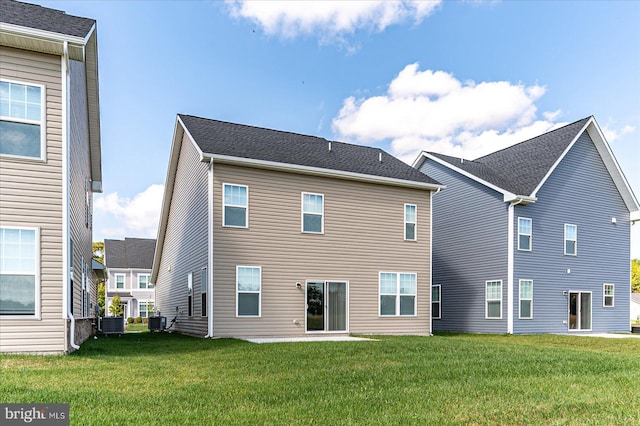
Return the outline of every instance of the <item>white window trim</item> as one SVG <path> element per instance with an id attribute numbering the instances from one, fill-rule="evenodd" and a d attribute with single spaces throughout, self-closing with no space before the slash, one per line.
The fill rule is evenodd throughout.
<path id="1" fill-rule="evenodd" d="M 188 275 L 187 302 L 187 316 L 189 317 L 193 317 L 194 312 L 193 305 L 194 307 L 193 286 L 193 273 L 189 271 Z M 190 296 L 190 301 L 189 299 Z"/>
<path id="2" fill-rule="evenodd" d="M 39 87 L 41 97 L 40 101 L 41 109 L 40 113 L 41 119 L 40 121 L 16 118 L 4 116 L 0 116 L 0 120 L 18 123 L 40 125 L 40 145 L 41 149 L 40 153 L 40 157 L 35 157 L 7 154 L 0 154 L 0 157 L 12 158 L 36 161 L 46 161 L 46 123 L 47 119 L 46 114 L 46 86 L 42 84 L 2 78 L 0 81 L 9 83 L 25 85 L 26 86 Z"/>
<path id="3" fill-rule="evenodd" d="M 324 225 L 325 225 L 324 221 L 325 217 L 325 198 L 324 194 L 318 193 L 305 192 L 301 192 L 301 233 L 310 234 L 315 234 L 319 235 L 324 234 Z M 321 232 L 307 231 L 304 230 L 304 215 L 306 214 L 304 210 L 304 196 L 307 195 L 322 196 L 322 201 L 321 224 Z M 308 214 L 317 215 L 317 213 L 308 213 Z"/>
<path id="4" fill-rule="evenodd" d="M 124 273 L 114 273 L 114 280 L 113 289 L 117 290 L 121 290 L 126 289 L 126 274 Z M 123 278 L 123 287 L 121 288 L 117 288 L 118 278 L 120 276 L 124 277 Z"/>
<path id="5" fill-rule="evenodd" d="M 418 211 L 417 206 L 418 205 L 414 204 L 405 203 L 404 206 L 404 240 L 407 241 L 417 241 L 417 221 Z M 407 206 L 411 206 L 415 208 L 415 221 L 411 222 L 407 221 L 406 215 L 407 211 Z M 407 224 L 413 224 L 414 226 L 414 238 L 412 239 L 408 239 L 407 236 Z"/>
<path id="6" fill-rule="evenodd" d="M 564 255 L 571 256 L 577 256 L 577 241 L 578 235 L 577 237 L 578 226 L 575 224 L 564 224 L 564 235 L 563 246 Z M 567 237 L 567 226 L 574 226 L 576 230 L 576 239 L 574 240 L 568 240 Z M 574 241 L 575 243 L 575 253 L 567 253 L 566 249 L 567 245 L 566 246 L 567 241 Z"/>
<path id="7" fill-rule="evenodd" d="M 485 319 L 490 320 L 502 320 L 502 310 L 503 288 L 502 290 L 503 285 L 502 280 L 486 280 L 485 283 Z M 500 299 L 488 299 L 488 283 L 500 283 Z M 489 301 L 500 301 L 500 317 L 488 317 L 488 311 Z"/>
<path id="8" fill-rule="evenodd" d="M 433 300 L 433 296 L 432 297 L 432 307 L 435 302 L 439 305 L 439 311 L 440 315 L 436 317 L 437 316 L 433 316 L 433 308 L 431 307 L 432 320 L 433 319 L 442 319 L 442 286 L 439 284 L 435 285 L 432 285 L 432 293 L 430 294 L 434 295 L 433 294 L 433 288 L 438 287 L 439 289 L 439 299 L 437 302 Z"/>
<path id="9" fill-rule="evenodd" d="M 532 245 L 533 241 L 532 236 L 533 231 L 532 220 L 531 218 L 523 217 L 518 217 L 518 234 L 517 238 L 518 242 L 517 241 L 519 251 L 532 251 Z M 525 233 L 521 232 L 520 227 L 520 221 L 521 219 L 529 221 L 531 230 L 530 233 Z M 520 245 L 520 237 L 521 235 L 525 235 L 529 236 L 529 248 L 521 248 Z"/>
<path id="10" fill-rule="evenodd" d="M 236 318 L 260 318 L 261 316 L 262 283 L 262 266 L 242 265 L 237 265 L 236 268 L 235 284 L 236 296 L 236 311 L 235 309 Z M 259 270 L 259 282 L 260 286 L 258 291 L 246 291 L 238 292 L 238 274 L 239 268 L 254 268 Z M 258 299 L 258 315 L 238 315 L 239 301 L 239 293 L 249 293 L 253 294 L 257 293 L 259 298 Z"/>
<path id="11" fill-rule="evenodd" d="M 222 227 L 245 229 L 249 228 L 249 188 L 247 185 L 228 183 L 223 183 L 222 188 Z M 246 206 L 230 204 L 226 204 L 225 199 L 225 188 L 228 186 L 244 187 L 246 190 Z M 245 226 L 229 225 L 226 224 L 226 220 L 225 207 L 227 206 L 231 207 L 244 208 L 245 210 Z"/>
<path id="12" fill-rule="evenodd" d="M 138 300 L 138 313 L 137 317 L 145 318 L 149 318 L 149 316 L 153 313 L 148 310 L 149 306 L 149 303 L 152 302 L 151 300 L 141 299 L 142 300 Z M 146 310 L 147 315 L 146 317 L 142 317 L 141 312 L 142 312 L 141 308 L 142 304 L 145 304 L 147 309 Z"/>
<path id="13" fill-rule="evenodd" d="M 32 230 L 35 231 L 35 259 L 36 263 L 35 268 L 35 300 L 34 315 L 0 315 L 0 319 L 5 320 L 11 319 L 26 320 L 41 320 L 41 273 L 40 269 L 41 259 L 41 253 L 40 228 L 36 227 L 24 227 L 20 226 L 4 225 L 0 223 L 0 228 L 7 229 Z M 7 273 L 11 273 L 13 271 L 7 271 Z"/>
<path id="14" fill-rule="evenodd" d="M 138 290 L 150 290 L 149 285 L 151 285 L 150 280 L 150 274 L 148 273 L 138 273 Z M 143 276 L 147 276 L 147 287 L 144 288 L 140 287 L 140 278 Z"/>
<path id="15" fill-rule="evenodd" d="M 207 317 L 209 312 L 207 304 L 208 299 L 207 296 L 208 280 L 207 267 L 201 267 L 201 286 L 200 296 L 201 294 L 200 300 L 201 304 L 200 317 Z M 203 308 L 207 308 L 205 316 L 203 314 Z M 206 295 L 205 296 L 204 304 L 203 301 L 202 295 Z M 204 276 L 204 281 L 203 279 Z"/>
<path id="16" fill-rule="evenodd" d="M 378 316 L 381 318 L 392 318 L 401 317 L 406 318 L 418 316 L 417 310 L 418 302 L 418 277 L 416 272 L 407 272 L 385 271 L 380 271 L 378 279 Z M 400 313 L 400 299 L 401 295 L 400 290 L 400 274 L 411 275 L 415 275 L 416 291 L 414 295 L 414 313 L 411 315 L 404 315 Z M 380 290 L 381 274 L 397 274 L 396 285 L 396 293 L 382 293 Z M 395 315 L 385 315 L 381 314 L 381 295 L 394 296 L 396 297 Z M 412 296 L 409 294 L 404 294 L 404 296 Z"/>
<path id="17" fill-rule="evenodd" d="M 519 279 L 519 286 L 518 293 L 519 297 L 518 304 L 518 318 L 525 320 L 529 319 L 533 319 L 533 299 L 534 283 L 532 279 Z M 521 293 L 522 282 L 531 282 L 531 298 L 523 299 Z M 530 310 L 531 313 L 529 317 L 523 317 L 521 313 L 521 302 L 524 301 L 531 301 Z"/>
<path id="18" fill-rule="evenodd" d="M 603 286 L 603 307 L 606 308 L 614 308 L 615 306 L 615 285 L 610 283 L 604 283 Z M 605 290 L 607 286 L 611 286 L 613 291 L 613 293 L 611 296 L 612 300 L 612 304 L 610 305 L 606 305 L 605 300 L 606 302 L 606 292 Z"/>

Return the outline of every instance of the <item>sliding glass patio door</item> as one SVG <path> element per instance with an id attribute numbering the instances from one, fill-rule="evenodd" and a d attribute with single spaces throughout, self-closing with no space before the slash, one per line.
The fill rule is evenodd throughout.
<path id="1" fill-rule="evenodd" d="M 308 281 L 306 284 L 306 332 L 343 332 L 347 331 L 348 316 L 347 309 L 347 282 L 323 281 Z"/>

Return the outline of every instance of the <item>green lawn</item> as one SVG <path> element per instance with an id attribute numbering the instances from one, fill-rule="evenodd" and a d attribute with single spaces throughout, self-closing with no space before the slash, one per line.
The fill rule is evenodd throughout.
<path id="1" fill-rule="evenodd" d="M 71 356 L 0 355 L 0 402 L 70 403 L 71 425 L 110 425 L 319 424 L 571 424 L 640 425 L 640 339 L 610 339 L 547 335 L 535 336 L 440 335 L 433 337 L 379 337 L 379 341 L 254 344 L 233 339 L 207 340 L 172 334 L 143 332 L 90 340 Z"/>

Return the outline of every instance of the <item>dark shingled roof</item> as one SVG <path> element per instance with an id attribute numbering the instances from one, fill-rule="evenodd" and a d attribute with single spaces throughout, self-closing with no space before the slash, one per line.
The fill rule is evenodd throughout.
<path id="1" fill-rule="evenodd" d="M 0 0 L 0 22 L 62 34 L 70 36 L 80 37 L 85 38 L 95 23 L 95 20 L 86 18 L 69 15 L 62 11 L 31 4 L 19 2 L 11 0 Z"/>
<path id="2" fill-rule="evenodd" d="M 530 195 L 539 184 L 569 145 L 583 128 L 591 117 L 588 117 L 528 140 L 471 161 L 435 153 L 429 153 L 481 179 L 498 187 L 518 195 Z"/>
<path id="3" fill-rule="evenodd" d="M 380 149 L 347 143 L 331 141 L 331 151 L 329 151 L 329 141 L 323 138 L 232 123 L 180 114 L 179 117 L 192 137 L 203 153 L 319 168 L 438 185 L 439 183 L 393 156 Z M 382 163 L 378 160 L 382 152 Z"/>
<path id="4" fill-rule="evenodd" d="M 125 238 L 125 240 L 119 240 L 105 239 L 105 260 L 107 268 L 121 268 L 144 269 L 151 269 L 153 265 L 153 260 L 155 252 L 156 239 Z"/>

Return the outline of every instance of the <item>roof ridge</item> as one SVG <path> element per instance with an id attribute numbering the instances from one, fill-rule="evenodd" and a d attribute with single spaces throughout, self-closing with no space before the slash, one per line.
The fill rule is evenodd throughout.
<path id="1" fill-rule="evenodd" d="M 535 139 L 552 134 L 568 127 L 589 119 L 593 117 L 593 115 L 586 117 L 564 125 L 560 127 L 553 129 L 538 135 L 525 140 L 521 141 L 509 146 L 477 158 L 470 161 L 475 161 L 483 159 L 489 157 L 493 155 L 513 148 L 524 143 L 529 142 Z"/>

